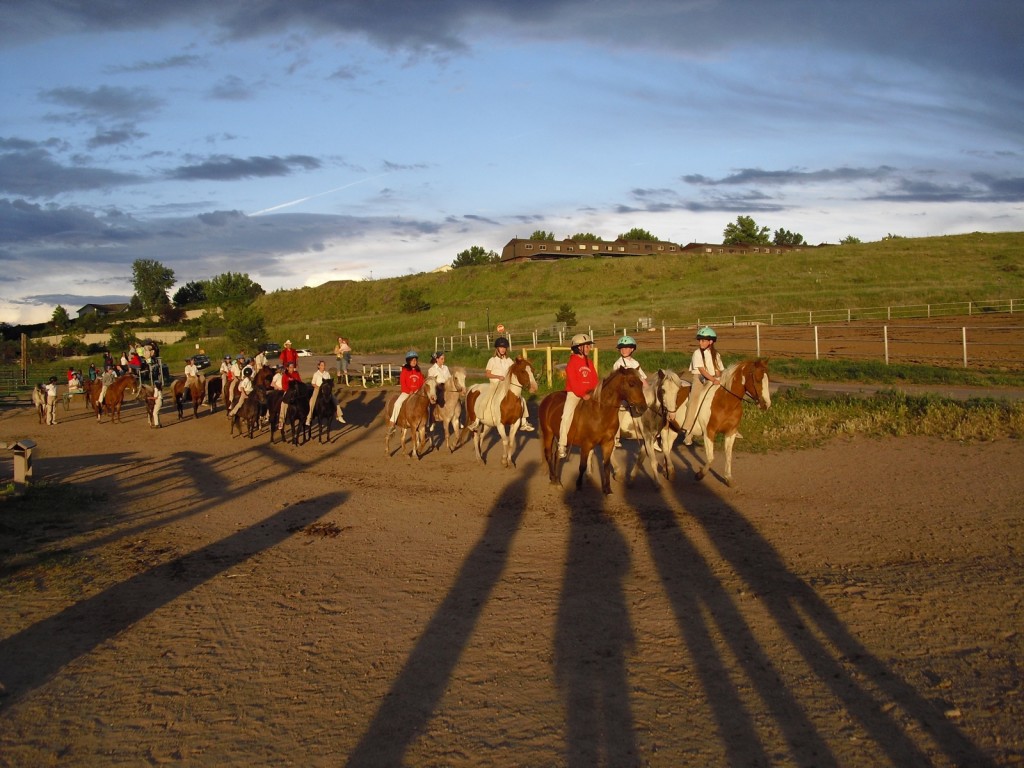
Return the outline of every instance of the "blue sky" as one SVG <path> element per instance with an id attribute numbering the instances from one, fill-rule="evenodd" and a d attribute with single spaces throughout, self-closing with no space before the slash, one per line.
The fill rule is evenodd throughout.
<path id="1" fill-rule="evenodd" d="M 229 271 L 246 273 L 268 291 L 344 279 L 373 279 L 433 270 L 475 244 L 498 252 L 509 239 L 543 229 L 562 237 L 588 231 L 608 239 L 637 226 L 676 243 L 720 241 L 724 226 L 744 214 L 765 226 L 801 232 L 810 243 L 970 232 L 1024 230 L 1024 4 L 1017 0 L 636 0 L 401 0 L 250 0 L 156 3 L 115 0 L 5 0 L 0 10 L 0 322 L 41 322 L 60 304 L 72 312 L 85 303 L 127 300 L 135 258 L 156 259 L 174 270 L 179 285 Z"/>

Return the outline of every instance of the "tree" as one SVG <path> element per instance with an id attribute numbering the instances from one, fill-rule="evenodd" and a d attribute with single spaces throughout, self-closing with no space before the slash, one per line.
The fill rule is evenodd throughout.
<path id="1" fill-rule="evenodd" d="M 62 355 L 66 356 L 86 354 L 89 346 L 85 343 L 82 335 L 75 333 L 67 333 L 58 343 Z"/>
<path id="2" fill-rule="evenodd" d="M 116 356 L 129 348 L 137 345 L 138 339 L 132 331 L 130 327 L 122 324 L 119 324 L 112 327 L 108 344 L 108 348 L 112 355 Z"/>
<path id="3" fill-rule="evenodd" d="M 723 232 L 723 243 L 728 245 L 745 243 L 754 244 L 770 244 L 768 226 L 758 227 L 752 217 L 739 215 L 734 223 L 728 223 Z"/>
<path id="4" fill-rule="evenodd" d="M 132 264 L 133 276 L 133 286 L 145 312 L 152 314 L 159 314 L 161 310 L 169 304 L 167 292 L 174 284 L 175 280 L 173 270 L 154 260 L 138 259 Z"/>
<path id="5" fill-rule="evenodd" d="M 259 284 L 252 281 L 247 273 L 237 273 L 228 272 L 215 276 L 208 281 L 204 285 L 207 300 L 219 305 L 246 303 L 264 294 L 264 290 Z"/>
<path id="6" fill-rule="evenodd" d="M 402 288 L 399 297 L 399 306 L 402 312 L 413 313 L 429 310 L 431 305 L 424 298 L 422 289 L 406 288 Z"/>
<path id="7" fill-rule="evenodd" d="M 578 233 L 574 235 L 569 239 L 581 242 L 596 242 L 602 239 L 596 235 L 592 233 Z"/>
<path id="8" fill-rule="evenodd" d="M 227 315 L 226 330 L 226 335 L 233 346 L 244 349 L 252 345 L 258 345 L 264 343 L 267 339 L 264 317 L 257 309 L 248 305 L 243 305 L 235 308 Z"/>
<path id="9" fill-rule="evenodd" d="M 775 231 L 772 244 L 782 246 L 796 246 L 804 244 L 804 238 L 801 234 L 793 232 L 781 228 Z"/>
<path id="10" fill-rule="evenodd" d="M 176 291 L 172 299 L 175 306 L 180 307 L 201 303 L 206 300 L 206 285 L 205 281 L 190 281 Z"/>
<path id="11" fill-rule="evenodd" d="M 659 241 L 659 239 L 649 232 L 641 228 L 634 227 L 634 228 L 625 233 L 619 235 L 617 239 L 626 240 Z"/>
<path id="12" fill-rule="evenodd" d="M 492 250 L 489 251 L 480 246 L 474 246 L 461 252 L 457 255 L 451 266 L 454 268 L 483 265 L 500 261 L 500 255 Z"/>
<path id="13" fill-rule="evenodd" d="M 856 244 L 860 244 L 862 241 L 858 238 L 852 235 L 848 235 L 840 241 L 839 245 Z"/>
<path id="14" fill-rule="evenodd" d="M 529 239 L 535 241 L 553 241 L 556 239 L 553 232 L 547 232 L 543 230 L 537 230 L 531 234 Z"/>
<path id="15" fill-rule="evenodd" d="M 577 320 L 575 313 L 571 306 L 567 303 L 563 303 L 556 313 L 556 323 L 563 323 L 570 328 L 575 327 Z"/>
<path id="16" fill-rule="evenodd" d="M 70 318 L 66 309 L 61 305 L 57 305 L 52 314 L 50 322 L 57 331 L 60 332 L 64 331 L 70 324 Z"/>

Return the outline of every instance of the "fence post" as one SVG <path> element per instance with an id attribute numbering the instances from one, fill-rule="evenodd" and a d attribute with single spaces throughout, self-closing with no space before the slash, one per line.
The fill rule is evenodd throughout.
<path id="1" fill-rule="evenodd" d="M 848 307 L 847 314 L 847 323 L 851 322 L 852 316 L 852 310 Z"/>
<path id="2" fill-rule="evenodd" d="M 808 323 L 809 325 L 813 325 L 813 311 L 809 311 L 808 316 Z"/>
<path id="3" fill-rule="evenodd" d="M 774 325 L 774 313 L 771 313 L 769 317 L 769 325 Z"/>
<path id="4" fill-rule="evenodd" d="M 662 345 L 662 351 L 664 354 L 667 350 L 666 341 L 666 328 L 663 323 L 661 327 Z"/>
<path id="5" fill-rule="evenodd" d="M 546 347 L 546 358 L 547 380 L 549 390 L 553 385 L 552 355 L 552 349 L 550 345 Z"/>
<path id="6" fill-rule="evenodd" d="M 930 318 L 930 304 L 926 305 L 927 309 L 926 314 L 927 318 L 931 319 Z"/>
<path id="7" fill-rule="evenodd" d="M 755 325 L 756 337 L 756 357 L 760 358 L 761 356 L 760 328 L 760 323 Z"/>
<path id="8" fill-rule="evenodd" d="M 819 360 L 819 344 L 818 327 L 814 325 L 814 341 L 815 361 Z"/>
<path id="9" fill-rule="evenodd" d="M 891 320 L 891 306 L 887 306 L 887 321 Z"/>
<path id="10" fill-rule="evenodd" d="M 967 350 L 966 327 L 962 327 L 962 338 L 963 360 L 963 367 L 967 367 L 968 363 Z"/>
<path id="11" fill-rule="evenodd" d="M 884 359 L 885 365 L 889 365 L 889 352 L 888 335 L 888 331 L 887 326 L 883 326 L 884 352 Z"/>

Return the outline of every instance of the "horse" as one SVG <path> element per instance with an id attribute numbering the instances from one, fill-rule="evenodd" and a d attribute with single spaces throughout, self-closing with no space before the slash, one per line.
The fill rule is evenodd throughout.
<path id="1" fill-rule="evenodd" d="M 304 442 L 311 437 L 311 429 L 305 428 L 305 421 L 308 410 L 309 400 L 312 394 L 312 387 L 309 383 L 298 381 L 292 381 L 286 391 L 275 390 L 271 388 L 267 393 L 267 404 L 270 421 L 270 440 L 273 444 L 280 416 L 280 407 L 283 402 L 287 406 L 284 423 L 292 429 L 292 445 L 298 445 L 300 434 Z M 286 438 L 283 425 L 280 431 L 282 443 Z"/>
<path id="2" fill-rule="evenodd" d="M 38 383 L 32 388 L 32 396 L 33 408 L 37 411 L 39 424 L 44 424 L 46 417 L 46 394 L 44 384 Z"/>
<path id="3" fill-rule="evenodd" d="M 481 397 L 492 384 L 478 384 L 471 387 L 467 394 L 467 419 L 470 424 L 477 421 L 474 431 L 474 445 L 476 457 L 482 465 L 486 463 L 482 451 L 483 439 L 492 427 L 497 429 L 503 447 L 502 465 L 507 468 L 514 466 L 513 450 L 515 443 L 515 437 L 522 419 L 525 415 L 522 399 L 523 388 L 528 388 L 531 393 L 535 393 L 538 387 L 532 365 L 527 358 L 518 356 L 504 378 L 498 381 L 485 408 L 478 416 L 475 409 Z"/>
<path id="4" fill-rule="evenodd" d="M 385 437 L 385 456 L 391 456 L 390 440 L 397 427 L 402 429 L 399 452 L 404 452 L 407 438 L 412 432 L 412 445 L 409 456 L 419 459 L 426 453 L 427 446 L 426 429 L 429 422 L 429 409 L 437 400 L 436 379 L 427 378 L 422 386 L 405 400 L 398 415 L 396 426 L 388 425 Z M 399 393 L 394 393 L 387 399 L 384 412 L 385 420 L 389 420 Z"/>
<path id="5" fill-rule="evenodd" d="M 589 399 L 581 401 L 577 406 L 567 436 L 568 445 L 579 445 L 581 452 L 580 464 L 576 487 L 580 491 L 590 454 L 594 447 L 600 445 L 602 456 L 601 480 L 603 493 L 610 494 L 611 459 L 615 435 L 619 428 L 619 406 L 622 401 L 642 415 L 648 408 L 642 381 L 634 369 L 619 368 L 615 370 L 596 387 Z M 560 485 L 558 460 L 556 446 L 566 395 L 565 390 L 549 394 L 542 400 L 539 410 L 544 456 L 549 469 L 549 477 L 552 484 Z"/>
<path id="6" fill-rule="evenodd" d="M 192 401 L 193 417 L 198 419 L 198 409 L 202 404 L 206 395 L 206 378 L 201 373 L 190 386 L 186 377 L 175 378 L 171 385 L 171 389 L 179 420 L 183 419 L 184 407 L 184 402 L 187 398 Z"/>
<path id="7" fill-rule="evenodd" d="M 93 401 L 93 406 L 98 422 L 101 421 L 101 417 L 104 407 L 111 414 L 111 423 L 121 422 L 121 410 L 124 398 L 129 385 L 138 386 L 136 377 L 133 372 L 129 371 L 120 376 L 109 386 L 102 403 L 98 399 L 103 385 L 98 381 L 93 383 L 89 396 Z M 133 398 L 137 395 L 137 388 L 133 388 L 129 396 Z"/>
<path id="8" fill-rule="evenodd" d="M 254 387 L 253 391 L 244 401 L 239 409 L 234 415 L 229 417 L 229 434 L 233 435 L 237 426 L 240 437 L 242 433 L 241 421 L 245 422 L 248 437 L 252 440 L 259 422 L 262 409 L 266 409 L 266 390 L 261 387 Z"/>
<path id="9" fill-rule="evenodd" d="M 458 367 L 453 370 L 450 391 L 447 384 L 437 384 L 437 402 L 433 409 L 433 420 L 435 424 L 441 424 L 442 442 L 447 445 L 451 453 L 459 446 L 462 428 L 461 419 L 462 407 L 461 396 L 466 390 L 466 370 L 462 367 Z"/>
<path id="10" fill-rule="evenodd" d="M 627 409 L 619 411 L 620 438 L 640 440 L 643 444 L 632 470 L 626 469 L 626 484 L 631 485 L 648 457 L 652 462 L 655 480 L 661 484 L 662 479 L 658 472 L 659 465 L 668 480 L 674 480 L 675 472 L 669 448 L 662 450 L 659 457 L 655 442 L 660 436 L 661 446 L 670 446 L 675 439 L 674 429 L 678 430 L 680 409 L 685 403 L 684 387 L 679 376 L 673 371 L 661 369 L 644 383 L 643 389 L 648 408 L 638 418 Z"/>
<path id="11" fill-rule="evenodd" d="M 220 375 L 206 377 L 206 400 L 211 412 L 215 412 L 217 403 L 223 393 L 223 381 Z"/>
<path id="12" fill-rule="evenodd" d="M 253 379 L 254 389 L 259 388 L 269 389 L 271 381 L 275 372 L 270 366 L 264 365 L 258 370 L 254 372 Z M 233 388 L 229 385 L 227 392 L 223 393 L 224 403 L 229 419 L 230 417 L 230 410 L 237 402 L 239 395 L 237 385 Z"/>
<path id="13" fill-rule="evenodd" d="M 307 439 L 311 439 L 312 433 L 311 426 L 314 421 L 318 427 L 318 443 L 330 442 L 330 431 L 336 414 L 336 410 L 333 395 L 333 380 L 327 379 L 322 382 L 318 396 L 309 417 L 310 424 L 306 428 Z M 277 417 L 272 412 L 271 417 Z M 325 423 L 326 425 L 326 439 L 325 436 Z M 307 397 L 307 409 L 309 400 Z"/>
<path id="14" fill-rule="evenodd" d="M 702 480 L 710 468 L 714 458 L 714 440 L 718 433 L 724 434 L 726 462 L 724 481 L 728 486 L 732 486 L 732 453 L 743 411 L 743 399 L 748 397 L 764 411 L 771 407 L 771 397 L 769 389 L 768 359 L 750 359 L 730 365 L 720 377 L 721 385 L 715 384 L 703 391 L 693 428 L 687 437 L 691 439 L 702 434 L 706 458 L 704 464 L 695 474 L 696 480 Z M 663 448 L 667 453 L 672 444 L 663 442 Z"/>

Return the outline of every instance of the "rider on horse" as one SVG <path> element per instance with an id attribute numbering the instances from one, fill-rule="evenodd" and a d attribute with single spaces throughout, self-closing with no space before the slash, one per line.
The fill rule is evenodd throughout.
<path id="1" fill-rule="evenodd" d="M 474 410 L 476 417 L 473 423 L 467 426 L 472 430 L 476 430 L 480 423 L 480 415 L 486 413 L 498 384 L 506 378 L 515 361 L 508 356 L 509 342 L 506 337 L 498 337 L 495 341 L 495 353 L 489 360 L 484 371 L 489 383 L 488 389 L 479 397 Z M 532 432 L 536 429 L 530 424 L 527 418 L 528 414 L 525 398 L 521 397 L 522 403 L 522 415 L 519 428 L 526 432 Z"/>
<path id="2" fill-rule="evenodd" d="M 571 341 L 571 356 L 566 368 L 566 397 L 559 428 L 558 449 L 558 458 L 566 459 L 568 451 L 568 434 L 576 408 L 580 401 L 590 399 L 590 394 L 597 386 L 599 382 L 595 366 L 588 356 L 593 344 L 592 340 L 584 334 L 575 334 Z"/>
<path id="3" fill-rule="evenodd" d="M 692 431 L 697 415 L 702 394 L 709 386 L 721 383 L 720 377 L 724 369 L 721 357 L 714 346 L 718 336 L 710 326 L 704 326 L 697 331 L 698 348 L 693 353 L 689 370 L 691 377 L 691 388 L 687 401 L 686 414 L 681 432 L 686 436 L 685 444 L 690 445 L 692 440 L 688 433 Z"/>

